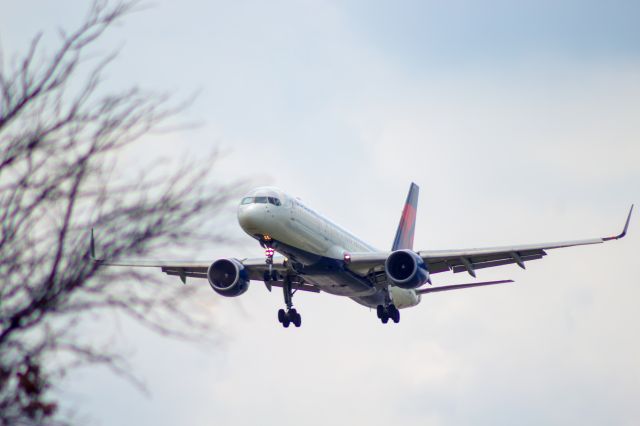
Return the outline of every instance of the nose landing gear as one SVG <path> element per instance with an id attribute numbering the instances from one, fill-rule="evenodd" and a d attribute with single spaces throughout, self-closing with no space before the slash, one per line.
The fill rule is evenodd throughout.
<path id="1" fill-rule="evenodd" d="M 277 281 L 279 277 L 277 271 L 273 269 L 273 259 L 275 251 L 272 247 L 268 246 L 265 249 L 265 254 L 266 258 L 265 260 L 267 267 L 268 265 L 268 270 L 265 270 L 264 275 L 264 282 L 271 291 L 269 281 Z"/>

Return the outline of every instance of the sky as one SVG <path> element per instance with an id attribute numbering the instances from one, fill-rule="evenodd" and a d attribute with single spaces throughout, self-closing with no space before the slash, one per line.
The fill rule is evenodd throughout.
<path id="1" fill-rule="evenodd" d="M 442 249 L 565 240 L 612 235 L 620 231 L 630 204 L 640 200 L 640 3 L 629 1 L 447 1 L 181 1 L 156 0 L 147 8 L 128 17 L 101 40 L 100 51 L 121 50 L 105 81 L 106 88 L 123 89 L 133 84 L 186 97 L 197 91 L 199 96 L 184 116 L 200 126 L 170 135 L 150 135 L 122 155 L 123 168 L 139 162 L 140 153 L 154 152 L 160 158 L 198 157 L 220 148 L 226 156 L 213 167 L 219 177 L 279 186 L 380 249 L 390 247 L 410 181 L 421 185 L 415 244 L 418 249 Z M 640 324 L 637 307 L 640 285 L 635 269 L 640 243 L 640 224 L 634 216 L 627 239 L 607 244 L 553 251 L 544 260 L 530 263 L 525 272 L 512 265 L 478 273 L 479 280 L 514 278 L 516 284 L 429 295 L 417 308 L 403 310 L 401 324 L 383 326 L 368 308 L 325 294 L 299 294 L 294 300 L 303 317 L 303 328 L 284 330 L 276 320 L 276 312 L 283 304 L 280 294 L 257 283 L 242 297 L 227 300 L 208 290 L 206 282 L 189 282 L 203 287 L 202 299 L 219 331 L 219 343 L 210 349 L 162 339 L 130 323 L 120 327 L 119 343 L 150 390 L 146 395 L 103 369 L 80 370 L 66 379 L 60 393 L 66 408 L 97 425 L 319 424 L 485 425 L 636 424 L 640 414 Z M 0 22 L 0 43 L 7 61 L 43 29 L 45 46 L 55 46 L 57 28 L 74 28 L 84 16 L 87 2 L 4 1 Z M 236 225 L 231 212 L 227 232 L 239 241 L 237 245 L 202 247 L 197 259 L 262 256 L 261 248 Z M 469 276 L 438 274 L 433 284 L 469 282 Z M 177 285 L 177 279 L 166 277 L 166 285 Z"/>

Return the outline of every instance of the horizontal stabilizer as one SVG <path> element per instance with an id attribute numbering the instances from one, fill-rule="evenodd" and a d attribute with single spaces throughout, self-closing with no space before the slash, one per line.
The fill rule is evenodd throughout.
<path id="1" fill-rule="evenodd" d="M 433 287 L 422 289 L 415 291 L 419 294 L 424 294 L 428 293 L 446 291 L 462 289 L 474 287 L 486 286 L 491 285 L 509 283 L 513 283 L 513 280 L 500 280 L 496 281 L 492 281 L 473 283 L 463 284 L 449 285 L 445 286 Z"/>

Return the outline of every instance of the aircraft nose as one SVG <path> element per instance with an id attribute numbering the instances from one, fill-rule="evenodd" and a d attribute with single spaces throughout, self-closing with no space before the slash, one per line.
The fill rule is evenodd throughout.
<path id="1" fill-rule="evenodd" d="M 247 205 L 241 205 L 238 210 L 238 221 L 243 230 L 250 235 L 261 234 L 265 233 L 263 229 L 265 224 L 266 216 L 266 210 L 264 205 L 260 204 L 251 204 Z"/>

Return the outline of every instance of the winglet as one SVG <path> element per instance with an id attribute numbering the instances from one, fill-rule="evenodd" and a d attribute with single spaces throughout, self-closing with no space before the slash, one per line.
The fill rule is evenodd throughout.
<path id="1" fill-rule="evenodd" d="M 91 228 L 90 245 L 90 256 L 91 260 L 95 261 L 96 260 L 95 249 L 94 234 L 94 230 L 95 229 Z"/>
<path id="2" fill-rule="evenodd" d="M 632 213 L 634 206 L 633 204 L 632 204 L 627 217 L 623 230 L 619 235 L 608 237 L 603 238 L 603 241 L 615 240 L 620 239 L 626 236 Z"/>

